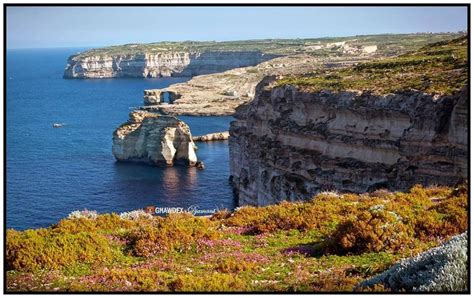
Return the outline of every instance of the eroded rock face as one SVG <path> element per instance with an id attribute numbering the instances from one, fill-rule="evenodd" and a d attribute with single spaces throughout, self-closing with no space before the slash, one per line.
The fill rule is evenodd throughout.
<path id="1" fill-rule="evenodd" d="M 113 154 L 118 161 L 132 161 L 145 162 L 158 165 L 172 165 L 176 163 L 180 163 L 192 166 L 196 166 L 197 158 L 195 152 L 196 147 L 193 141 L 189 127 L 183 122 L 174 117 L 141 110 L 130 112 L 130 119 L 115 130 L 113 134 L 113 145 L 112 150 Z"/>
<path id="2" fill-rule="evenodd" d="M 79 55 L 74 55 L 69 58 L 64 74 L 64 78 L 103 78 L 126 77 L 148 77 L 153 78 L 158 77 L 181 76 L 186 77 L 225 71 L 230 69 L 254 65 L 276 57 L 275 55 L 265 54 L 258 51 L 229 51 L 227 52 L 207 52 L 203 53 L 195 52 L 166 52 L 154 54 L 118 55 L 83 56 Z"/>
<path id="3" fill-rule="evenodd" d="M 284 200 L 294 200 L 307 199 L 321 191 L 334 189 L 360 193 L 381 188 L 393 190 L 406 190 L 416 183 L 452 185 L 467 177 L 467 89 L 452 96 L 433 97 L 416 91 L 382 96 L 352 92 L 333 93 L 329 92 L 305 93 L 291 86 L 273 87 L 271 77 L 265 79 L 257 86 L 255 100 L 239 108 L 235 116 L 238 120 L 231 123 L 229 143 L 231 181 L 241 204 L 265 205 Z"/>

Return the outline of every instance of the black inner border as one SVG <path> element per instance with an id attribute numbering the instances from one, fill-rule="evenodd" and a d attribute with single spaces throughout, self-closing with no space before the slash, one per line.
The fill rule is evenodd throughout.
<path id="1" fill-rule="evenodd" d="M 143 294 L 253 294 L 354 294 L 358 295 L 373 294 L 389 294 L 393 295 L 406 294 L 457 294 L 449 292 L 411 293 L 369 292 L 365 293 L 359 292 L 298 292 L 294 293 L 280 292 L 92 292 L 12 292 L 7 291 L 6 270 L 6 229 L 7 223 L 6 219 L 7 197 L 6 183 L 7 179 L 6 160 L 7 156 L 6 148 L 7 132 L 6 128 L 7 122 L 6 116 L 7 104 L 7 82 L 6 78 L 7 70 L 7 8 L 10 7 L 147 7 L 256 7 L 467 7 L 468 65 L 468 100 L 467 104 L 468 110 L 468 144 L 467 148 L 468 152 L 468 201 L 469 205 L 468 212 L 468 228 L 467 232 L 468 236 L 468 292 L 458 294 L 471 294 L 471 270 L 470 261 L 471 257 L 470 244 L 471 236 L 470 232 L 471 220 L 471 195 L 470 191 L 471 181 L 471 157 L 470 153 L 471 147 L 471 124 L 470 114 L 471 82 L 471 59 L 470 55 L 471 43 L 470 39 L 471 31 L 471 4 L 469 3 L 409 3 L 333 3 L 251 3 L 215 3 L 161 3 L 157 4 L 151 3 L 78 3 L 74 4 L 66 3 L 3 3 L 3 10 L 3 116 L 3 294 L 72 294 Z"/>

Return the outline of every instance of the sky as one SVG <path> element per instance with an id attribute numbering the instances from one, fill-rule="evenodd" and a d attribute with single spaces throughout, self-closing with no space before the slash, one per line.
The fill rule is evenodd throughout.
<path id="1" fill-rule="evenodd" d="M 154 42 L 160 41 L 207 40 L 219 41 L 270 38 L 310 38 L 348 36 L 364 34 L 431 32 L 449 32 L 467 30 L 467 7 L 462 7 L 7 7 L 7 48 L 95 47 L 131 43 Z"/>

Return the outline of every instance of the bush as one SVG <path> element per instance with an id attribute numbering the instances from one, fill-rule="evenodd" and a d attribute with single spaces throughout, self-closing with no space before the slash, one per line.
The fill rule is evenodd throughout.
<path id="1" fill-rule="evenodd" d="M 216 264 L 214 268 L 217 271 L 223 273 L 238 273 L 242 271 L 246 271 L 254 269 L 257 265 L 256 263 L 249 262 L 232 258 L 222 258 L 218 260 L 217 260 Z"/>
<path id="2" fill-rule="evenodd" d="M 148 224 L 145 220 L 138 222 L 120 218 L 117 214 L 106 214 L 98 216 L 94 219 L 82 217 L 71 219 L 65 219 L 61 220 L 58 224 L 54 225 L 49 229 L 57 233 L 67 233 L 90 232 L 111 232 L 116 231 L 119 229 L 130 229 L 139 225 Z"/>
<path id="3" fill-rule="evenodd" d="M 59 234 L 50 230 L 42 229 L 37 230 L 28 230 L 24 232 L 20 232 L 12 230 L 7 230 L 6 245 L 6 264 L 7 270 L 32 271 L 39 269 L 60 269 L 80 263 L 91 264 L 105 263 L 111 261 L 113 257 L 113 252 L 108 240 L 102 235 L 90 232 L 81 232 L 73 234 Z"/>
<path id="4" fill-rule="evenodd" d="M 235 275 L 219 273 L 214 272 L 209 274 L 204 274 L 200 276 L 186 275 L 180 275 L 173 281 L 169 285 L 170 290 L 179 292 L 183 291 L 190 292 L 213 292 L 236 291 L 245 291 L 248 286 L 244 281 Z"/>
<path id="5" fill-rule="evenodd" d="M 181 251 L 189 249 L 196 243 L 198 239 L 217 239 L 219 234 L 214 227 L 212 222 L 208 218 L 196 217 L 190 214 L 171 214 L 165 218 L 156 218 L 155 224 L 140 227 L 131 231 L 128 236 L 133 253 L 137 256 L 146 257 L 150 257 L 164 251 L 174 250 Z"/>
<path id="6" fill-rule="evenodd" d="M 337 223 L 354 210 L 354 197 L 348 195 L 340 196 L 336 196 L 331 193 L 322 193 L 309 202 L 300 203 L 284 202 L 277 205 L 262 207 L 244 207 L 240 208 L 231 216 L 224 220 L 224 223 L 231 226 L 244 227 L 256 234 L 272 232 L 279 230 L 290 230 L 294 229 L 304 231 L 317 229 L 323 234 L 328 233 L 333 230 Z"/>
<path id="7" fill-rule="evenodd" d="M 362 212 L 353 219 L 348 220 L 340 224 L 337 229 L 332 235 L 328 244 L 327 250 L 339 253 L 361 253 L 387 251 L 393 251 L 401 248 L 406 245 L 410 244 L 412 238 L 412 234 L 407 227 L 402 222 L 398 215 L 392 212 L 381 209 L 374 208 L 374 209 Z"/>

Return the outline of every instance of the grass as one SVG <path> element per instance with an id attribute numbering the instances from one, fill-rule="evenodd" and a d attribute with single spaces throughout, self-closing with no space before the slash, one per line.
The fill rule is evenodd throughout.
<path id="1" fill-rule="evenodd" d="M 321 193 L 308 202 L 283 203 L 266 207 L 243 207 L 234 212 L 221 211 L 208 218 L 176 213 L 167 217 L 140 217 L 128 219 L 112 214 L 65 219 L 49 228 L 23 231 L 7 230 L 6 242 L 7 291 L 11 292 L 20 291 L 255 291 L 351 291 L 359 282 L 384 270 L 402 258 L 414 255 L 437 245 L 454 235 L 467 230 L 467 186 L 461 185 L 455 188 L 414 186 L 408 193 L 380 191 L 359 195 L 351 194 Z M 376 290 L 390 290 L 379 286 Z"/>
<path id="2" fill-rule="evenodd" d="M 352 90 L 363 91 L 368 91 L 378 95 L 381 95 L 409 90 L 416 90 L 432 94 L 452 94 L 459 91 L 467 84 L 468 78 L 467 35 L 452 40 L 433 43 L 413 52 L 407 53 L 394 58 L 387 58 L 360 64 L 352 67 L 337 69 L 328 69 L 322 70 L 315 74 L 282 78 L 276 86 L 293 85 L 308 91 L 315 92 L 326 90 L 339 92 Z"/>

